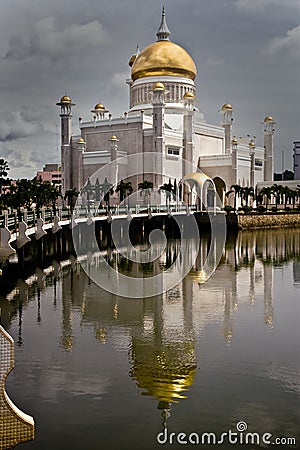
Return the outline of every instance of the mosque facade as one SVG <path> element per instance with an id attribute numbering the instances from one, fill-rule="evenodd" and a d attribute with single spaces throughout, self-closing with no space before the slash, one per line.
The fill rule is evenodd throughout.
<path id="1" fill-rule="evenodd" d="M 60 108 L 61 130 L 62 192 L 72 189 L 80 190 L 91 176 L 100 168 L 114 161 L 115 173 L 109 172 L 107 178 L 111 184 L 115 184 L 117 171 L 119 179 L 128 177 L 129 167 L 120 158 L 138 153 L 154 153 L 146 173 L 141 172 L 135 184 L 144 180 L 151 181 L 156 189 L 169 181 L 179 183 L 187 174 L 187 166 L 185 161 L 212 180 L 219 195 L 220 206 L 224 205 L 226 192 L 234 185 L 255 187 L 258 182 L 273 181 L 273 150 L 274 120 L 270 115 L 266 116 L 262 123 L 264 135 L 264 147 L 256 146 L 256 136 L 237 139 L 233 134 L 233 107 L 227 102 L 219 109 L 222 116 L 222 125 L 218 126 L 207 123 L 203 114 L 197 107 L 195 81 L 197 73 L 195 62 L 185 49 L 170 40 L 170 33 L 163 9 L 161 22 L 157 34 L 157 41 L 150 45 L 141 52 L 137 51 L 130 59 L 131 77 L 126 81 L 129 87 L 129 110 L 120 117 L 113 117 L 102 103 L 97 103 L 91 111 L 93 115 L 91 120 L 79 120 L 79 132 L 72 134 L 72 109 L 75 105 L 69 96 L 65 95 L 57 104 Z"/>

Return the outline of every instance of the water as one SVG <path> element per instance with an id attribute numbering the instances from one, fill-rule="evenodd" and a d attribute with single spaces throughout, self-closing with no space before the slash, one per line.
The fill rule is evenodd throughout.
<path id="1" fill-rule="evenodd" d="M 166 426 L 169 434 L 214 432 L 219 436 L 230 429 L 236 431 L 237 422 L 245 421 L 249 432 L 297 438 L 298 446 L 279 446 L 279 448 L 300 448 L 300 347 L 300 236 L 298 231 L 268 231 L 243 233 L 229 241 L 221 261 L 214 275 L 203 285 L 201 270 L 196 265 L 186 279 L 166 294 L 147 299 L 126 299 L 109 294 L 93 284 L 74 261 L 50 267 L 46 275 L 40 269 L 26 282 L 18 280 L 15 289 L 0 300 L 2 324 L 15 340 L 15 368 L 6 381 L 7 392 L 19 408 L 34 416 L 37 436 L 34 441 L 23 444 L 19 448 L 40 450 L 127 449 L 183 448 L 179 443 L 159 445 L 155 438 Z M 268 448 L 266 444 L 261 443 L 236 448 Z M 225 443 L 222 448 L 233 448 Z M 201 448 L 213 448 L 212 444 Z M 177 248 L 172 242 L 171 249 Z"/>

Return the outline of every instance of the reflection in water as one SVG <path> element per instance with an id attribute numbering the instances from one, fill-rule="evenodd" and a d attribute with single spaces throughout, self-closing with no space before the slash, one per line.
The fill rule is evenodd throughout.
<path id="1" fill-rule="evenodd" d="M 8 450 L 20 443 L 34 439 L 34 423 L 33 418 L 20 411 L 11 401 L 5 391 L 5 382 L 7 376 L 14 366 L 14 343 L 12 339 L 4 329 L 0 325 L 0 450 Z"/>
<path id="2" fill-rule="evenodd" d="M 266 232 L 240 233 L 236 240 L 228 240 L 222 259 L 213 276 L 208 279 L 204 269 L 206 256 L 210 245 L 209 239 L 202 238 L 201 247 L 190 274 L 177 286 L 165 294 L 143 299 L 129 299 L 119 298 L 101 290 L 91 283 L 74 258 L 62 263 L 55 262 L 47 271 L 37 271 L 26 283 L 20 280 L 13 291 L 7 295 L 9 302 L 0 299 L 2 311 L 1 321 L 7 327 L 15 325 L 21 351 L 27 344 L 28 334 L 23 336 L 26 314 L 32 313 L 41 334 L 48 321 L 59 336 L 52 349 L 56 364 L 62 358 L 62 366 L 81 357 L 85 362 L 86 349 L 80 354 L 82 346 L 92 349 L 96 345 L 110 370 L 115 371 L 113 357 L 105 359 L 105 352 L 111 352 L 111 344 L 127 357 L 129 365 L 122 375 L 127 378 L 129 374 L 140 394 L 153 399 L 165 425 L 173 407 L 171 420 L 178 414 L 184 398 L 189 398 L 189 392 L 196 384 L 206 386 L 209 378 L 217 374 L 218 355 L 214 353 L 216 344 L 221 345 L 223 359 L 229 358 L 227 368 L 233 381 L 232 386 L 243 382 L 237 376 L 238 371 L 245 372 L 253 370 L 251 358 L 254 353 L 255 374 L 280 383 L 294 392 L 299 392 L 298 369 L 288 364 L 278 367 L 276 349 L 272 350 L 274 356 L 268 355 L 269 360 L 254 351 L 261 345 L 263 354 L 263 339 L 258 344 L 247 342 L 247 354 L 238 355 L 236 361 L 230 359 L 247 334 L 237 323 L 238 313 L 248 315 L 243 326 L 248 322 L 252 324 L 248 333 L 252 339 L 266 332 L 268 336 L 286 326 L 285 317 L 276 308 L 280 306 L 274 300 L 275 271 L 293 261 L 292 271 L 294 284 L 299 283 L 300 236 L 298 230 L 275 231 Z M 112 265 L 130 276 L 149 276 L 171 266 L 178 254 L 178 241 L 171 241 L 162 257 L 142 268 L 140 263 L 128 263 L 123 257 L 111 251 L 107 257 Z M 79 358 L 80 389 L 68 384 L 67 389 L 75 394 L 89 391 L 87 385 L 96 387 L 98 376 L 92 365 L 87 370 Z M 234 409 L 242 414 L 235 418 L 240 420 L 256 408 L 239 397 L 239 402 Z M 217 329 L 211 348 L 205 348 L 200 352 L 199 343 L 206 339 L 208 329 Z M 60 389 L 55 390 L 55 397 L 61 389 L 61 378 L 75 379 L 74 373 L 66 372 L 56 377 L 52 368 L 54 390 L 59 382 Z M 222 413 L 217 397 L 227 396 L 222 390 L 212 401 L 213 415 Z M 87 261 L 92 272 L 97 265 L 97 257 L 90 254 Z M 104 375 L 105 387 L 99 385 L 99 392 L 107 396 L 109 380 Z M 217 389 L 229 373 L 225 371 L 212 387 Z M 261 409 L 251 416 L 252 421 L 266 413 Z M 194 258 L 192 244 L 190 250 L 182 255 L 187 258 Z M 208 366 L 208 360 L 215 369 L 203 376 Z M 86 330 L 92 339 L 86 344 L 83 335 Z M 51 297 L 47 303 L 42 297 L 46 294 Z M 254 384 L 249 389 L 256 396 Z M 249 359 L 249 368 L 242 358 Z M 50 380 L 47 395 L 51 395 Z M 228 405 L 234 400 L 227 398 Z M 229 419 L 220 416 L 220 421 Z"/>

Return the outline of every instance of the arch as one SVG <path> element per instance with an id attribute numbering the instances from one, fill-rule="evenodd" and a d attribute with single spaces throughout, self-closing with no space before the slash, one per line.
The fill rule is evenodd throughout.
<path id="1" fill-rule="evenodd" d="M 203 211 L 203 206 L 206 209 L 212 206 L 214 214 L 216 214 L 216 189 L 214 181 L 212 179 L 202 172 L 194 172 L 188 174 L 184 176 L 182 182 L 186 181 L 189 185 L 192 190 L 195 186 L 198 191 L 198 196 L 200 204 L 200 211 Z M 213 191 L 213 194 L 210 192 Z"/>
<path id="2" fill-rule="evenodd" d="M 213 180 L 215 185 L 216 191 L 218 195 L 216 200 L 217 206 L 222 207 L 223 207 L 224 203 L 224 198 L 226 190 L 226 186 L 225 181 L 221 178 L 217 176 L 218 177 L 214 177 Z"/>

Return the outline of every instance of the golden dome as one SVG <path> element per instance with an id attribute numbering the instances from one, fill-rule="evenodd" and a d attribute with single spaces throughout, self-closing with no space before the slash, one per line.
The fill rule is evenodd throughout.
<path id="1" fill-rule="evenodd" d="M 233 109 L 231 104 L 227 103 L 222 106 L 222 111 L 231 110 Z"/>
<path id="2" fill-rule="evenodd" d="M 256 147 L 255 143 L 254 142 L 250 142 L 249 145 L 249 147 L 253 148 Z"/>
<path id="3" fill-rule="evenodd" d="M 60 100 L 61 103 L 71 103 L 72 101 L 70 97 L 66 95 L 64 95 Z"/>
<path id="4" fill-rule="evenodd" d="M 264 122 L 274 122 L 274 118 L 273 120 L 272 116 L 269 115 L 265 117 Z"/>
<path id="5" fill-rule="evenodd" d="M 195 96 L 193 92 L 189 91 L 185 93 L 183 97 L 185 99 L 195 99 Z"/>
<path id="6" fill-rule="evenodd" d="M 193 60 L 186 50 L 174 43 L 167 40 L 162 40 L 154 43 L 149 46 L 140 53 L 133 64 L 131 74 L 133 81 L 144 77 L 157 76 L 173 76 L 189 78 L 189 79 L 194 80 L 197 72 L 195 64 Z"/>
<path id="7" fill-rule="evenodd" d="M 117 137 L 114 135 L 113 134 L 110 140 L 111 141 L 118 141 Z"/>
<path id="8" fill-rule="evenodd" d="M 165 89 L 164 84 L 160 82 L 158 82 L 153 85 L 153 90 L 160 91 L 164 91 Z"/>
<path id="9" fill-rule="evenodd" d="M 78 143 L 85 143 L 85 140 L 81 137 L 80 139 L 79 137 Z"/>
<path id="10" fill-rule="evenodd" d="M 105 106 L 101 103 L 99 103 L 95 105 L 94 109 L 97 110 L 105 110 Z"/>

